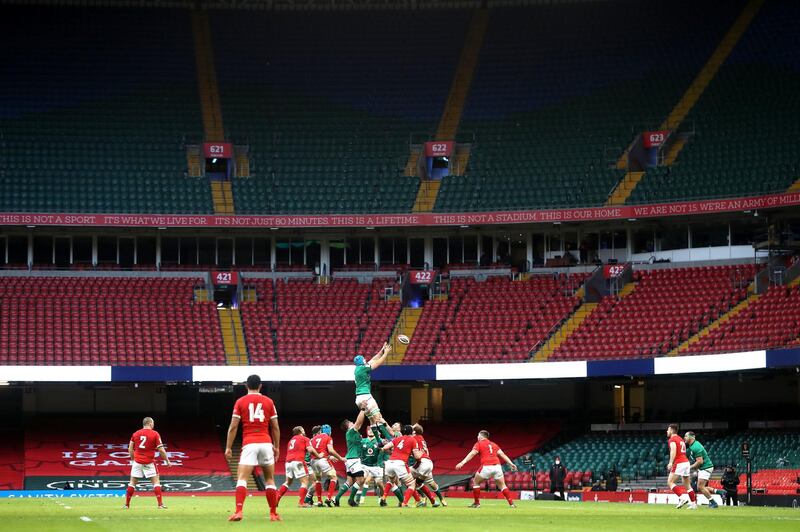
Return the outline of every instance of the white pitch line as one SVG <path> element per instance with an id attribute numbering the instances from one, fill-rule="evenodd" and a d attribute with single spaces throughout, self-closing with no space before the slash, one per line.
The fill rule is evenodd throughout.
<path id="1" fill-rule="evenodd" d="M 87 516 L 82 516 L 81 515 L 80 520 L 86 522 L 90 522 L 93 520 Z"/>
<path id="2" fill-rule="evenodd" d="M 73 509 L 69 506 L 63 506 L 64 509 Z"/>

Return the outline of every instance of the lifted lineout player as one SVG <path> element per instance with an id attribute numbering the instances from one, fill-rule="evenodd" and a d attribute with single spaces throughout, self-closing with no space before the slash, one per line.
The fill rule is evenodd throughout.
<path id="1" fill-rule="evenodd" d="M 266 497 L 270 510 L 270 521 L 281 521 L 277 511 L 277 502 L 278 498 L 274 480 L 274 462 L 279 458 L 280 431 L 276 409 L 272 400 L 260 393 L 262 384 L 259 375 L 250 375 L 246 381 L 247 394 L 236 401 L 227 435 L 225 455 L 229 460 L 232 455 L 232 446 L 241 422 L 242 427 L 243 441 L 237 474 L 238 478 L 235 497 L 236 503 L 235 513 L 229 517 L 229 521 L 241 521 L 243 505 L 247 495 L 247 479 L 251 477 L 254 467 L 260 466 L 264 475 Z"/>
<path id="2" fill-rule="evenodd" d="M 494 479 L 496 485 L 506 499 L 511 508 L 516 508 L 510 492 L 506 485 L 500 459 L 509 465 L 512 471 L 517 471 L 517 467 L 497 445 L 489 439 L 489 431 L 481 430 L 478 434 L 476 443 L 464 459 L 454 467 L 459 470 L 477 454 L 480 458 L 481 469 L 475 475 L 473 481 L 473 490 L 474 502 L 469 508 L 480 508 L 480 484 L 489 479 Z"/>
<path id="3" fill-rule="evenodd" d="M 305 432 L 303 426 L 297 426 L 293 428 L 293 436 L 287 446 L 287 450 L 285 466 L 286 480 L 281 486 L 278 493 L 278 504 L 286 492 L 290 487 L 295 479 L 299 479 L 301 485 L 299 494 L 298 507 L 305 508 L 312 507 L 304 502 L 310 484 L 309 471 L 305 461 L 305 457 L 307 453 L 315 457 L 320 457 L 311 444 L 310 439 L 305 436 Z"/>
<path id="4" fill-rule="evenodd" d="M 129 443 L 128 451 L 132 462 L 130 481 L 126 491 L 126 502 L 122 509 L 129 509 L 130 501 L 135 491 L 135 487 L 139 479 L 146 478 L 152 482 L 159 509 L 166 509 L 162 502 L 162 494 L 159 474 L 154 459 L 154 454 L 157 450 L 167 466 L 171 465 L 160 436 L 154 429 L 154 420 L 150 417 L 144 417 L 143 422 L 143 428 L 133 434 Z"/>
<path id="5" fill-rule="evenodd" d="M 360 410 L 364 411 L 367 418 L 373 431 L 377 435 L 381 435 L 386 439 L 391 440 L 392 436 L 388 430 L 386 422 L 383 419 L 378 405 L 371 393 L 371 372 L 381 366 L 386 360 L 391 351 L 391 345 L 385 342 L 380 351 L 368 361 L 361 355 L 357 355 L 354 359 L 355 368 L 354 372 L 355 390 L 355 404 Z"/>
<path id="6" fill-rule="evenodd" d="M 679 502 L 676 508 L 681 508 L 691 501 L 689 509 L 696 509 L 696 496 L 690 484 L 690 466 L 689 461 L 686 455 L 686 442 L 678 434 L 678 426 L 675 424 L 670 424 L 667 429 L 668 443 L 670 454 L 669 462 L 667 468 L 669 472 L 668 481 L 668 486 L 671 491 L 679 496 Z M 682 479 L 682 486 L 677 483 L 679 479 Z"/>

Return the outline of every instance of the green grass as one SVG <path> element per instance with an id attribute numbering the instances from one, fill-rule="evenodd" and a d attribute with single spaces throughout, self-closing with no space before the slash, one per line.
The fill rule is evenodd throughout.
<path id="1" fill-rule="evenodd" d="M 675 530 L 757 530 L 800 530 L 800 510 L 787 508 L 740 507 L 713 510 L 703 507 L 696 511 L 674 509 L 671 505 L 655 505 L 615 503 L 564 503 L 519 501 L 517 509 L 510 509 L 504 501 L 484 501 L 482 509 L 467 509 L 470 499 L 451 499 L 449 508 L 379 508 L 373 496 L 361 507 L 298 509 L 292 506 L 296 498 L 290 495 L 281 511 L 283 523 L 270 523 L 266 517 L 266 502 L 262 496 L 252 496 L 246 501 L 243 522 L 229 524 L 226 520 L 233 507 L 233 497 L 164 497 L 169 510 L 157 510 L 152 495 L 134 498 L 130 511 L 121 510 L 122 499 L 0 499 L 0 528 L 5 531 L 29 530 L 38 531 L 111 531 L 115 532 L 156 530 L 160 532 L 181 531 L 200 532 L 222 530 L 340 530 L 357 531 L 408 527 L 412 530 L 436 531 L 441 530 L 538 530 L 547 529 L 591 531 L 604 530 L 624 531 Z"/>

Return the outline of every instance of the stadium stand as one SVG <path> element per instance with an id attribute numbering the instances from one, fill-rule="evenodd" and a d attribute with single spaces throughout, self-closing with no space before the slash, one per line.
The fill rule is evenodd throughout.
<path id="1" fill-rule="evenodd" d="M 212 28 L 223 113 L 228 136 L 245 139 L 250 148 L 250 178 L 234 179 L 233 187 L 237 213 L 316 212 L 409 212 L 414 202 L 419 179 L 403 176 L 412 133 L 426 140 L 440 116 L 461 48 L 469 11 L 427 11 L 423 17 L 414 12 L 374 13 L 370 12 L 318 13 L 221 11 L 213 15 Z"/>
<path id="2" fill-rule="evenodd" d="M 757 268 L 752 265 L 739 265 L 640 271 L 635 272 L 635 285 L 617 295 L 604 297 L 597 308 L 583 321 L 576 331 L 561 344 L 550 357 L 551 360 L 576 360 L 649 357 L 664 355 L 746 297 Z"/>
<path id="3" fill-rule="evenodd" d="M 797 90 L 800 85 L 800 52 L 793 44 L 792 31 L 800 21 L 800 7 L 794 1 L 767 1 L 729 57 L 688 116 L 695 124 L 697 134 L 691 137 L 672 166 L 648 171 L 630 198 L 630 202 L 667 201 L 680 198 L 735 196 L 785 191 L 798 177 L 798 153 L 796 145 L 790 139 L 800 133 L 800 127 L 794 117 L 800 114 L 800 101 L 797 97 Z"/>
<path id="4" fill-rule="evenodd" d="M 625 170 L 608 168 L 639 132 L 656 127 L 679 99 L 741 8 L 742 2 L 719 3 L 682 1 L 677 4 L 597 2 L 590 5 L 561 3 L 526 9 L 493 9 L 478 68 L 462 120 L 461 137 L 476 135 L 465 177 L 445 177 L 435 210 L 442 212 L 558 207 L 602 204 Z"/>
<path id="5" fill-rule="evenodd" d="M 198 278 L 135 278 L 4 277 L 0 283 L 0 363 L 26 365 L 168 365 L 225 364 L 215 305 L 211 302 L 197 302 L 193 300 L 193 288 L 202 281 Z"/>
<path id="6" fill-rule="evenodd" d="M 9 55 L 0 72 L 5 81 L 0 89 L 0 126 L 3 158 L 0 162 L 0 211 L 11 212 L 149 213 L 212 213 L 211 196 L 208 181 L 186 178 L 186 155 L 182 145 L 187 135 L 200 135 L 202 129 L 196 83 L 189 16 L 185 10 L 147 9 L 29 7 L 5 6 L 2 14 L 8 29 L 0 38 L 0 43 Z"/>
<path id="7" fill-rule="evenodd" d="M 15 431 L 4 431 L 1 435 L 5 443 L 0 449 L 0 490 L 11 490 L 23 489 L 24 483 L 24 456 L 23 439 L 21 434 Z"/>

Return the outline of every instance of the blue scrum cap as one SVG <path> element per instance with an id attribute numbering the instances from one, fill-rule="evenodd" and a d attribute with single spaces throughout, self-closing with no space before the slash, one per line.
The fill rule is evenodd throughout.
<path id="1" fill-rule="evenodd" d="M 331 433 L 331 429 L 330 425 L 326 424 L 323 424 L 321 428 L 321 432 L 325 434 L 330 435 Z"/>
<path id="2" fill-rule="evenodd" d="M 357 355 L 354 359 L 354 364 L 358 366 L 366 365 L 366 361 L 363 355 Z"/>

